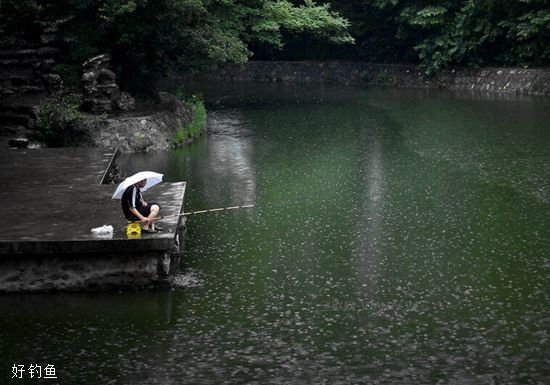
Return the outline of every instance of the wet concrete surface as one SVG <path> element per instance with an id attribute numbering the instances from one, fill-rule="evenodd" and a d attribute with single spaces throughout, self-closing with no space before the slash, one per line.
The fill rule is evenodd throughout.
<path id="1" fill-rule="evenodd" d="M 165 230 L 155 234 L 143 234 L 139 239 L 128 239 L 125 230 L 127 220 L 123 217 L 119 200 L 110 199 L 117 185 L 99 185 L 114 152 L 91 149 L 45 149 L 41 150 L 0 150 L 0 198 L 2 206 L 3 229 L 0 233 L 0 254 L 82 253 L 157 250 L 168 250 L 173 244 L 179 217 L 166 218 L 157 222 Z M 145 200 L 158 202 L 162 206 L 161 215 L 165 216 L 180 213 L 183 208 L 185 182 L 160 184 L 144 193 Z M 95 236 L 90 229 L 103 225 L 113 225 L 113 237 Z"/>
<path id="2" fill-rule="evenodd" d="M 0 189 L 5 190 L 18 190 L 23 185 L 72 185 L 99 184 L 115 152 L 114 150 L 105 150 L 81 148 L 58 148 L 17 150 L 2 148 L 0 152 Z"/>

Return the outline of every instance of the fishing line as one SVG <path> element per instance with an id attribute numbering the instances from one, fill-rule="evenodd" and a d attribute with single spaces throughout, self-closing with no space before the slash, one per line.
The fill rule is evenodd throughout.
<path id="1" fill-rule="evenodd" d="M 199 214 L 216 212 L 232 210 L 247 208 L 251 208 L 255 206 L 252 204 L 248 204 L 250 205 L 245 205 L 226 207 L 218 208 L 203 210 L 194 211 L 186 212 L 179 215 L 195 215 Z"/>
<path id="2" fill-rule="evenodd" d="M 157 219 L 161 219 L 177 217 L 182 216 L 195 215 L 208 213 L 226 211 L 240 209 L 250 208 L 254 207 L 253 203 L 248 205 L 232 206 L 228 207 L 216 208 L 203 210 L 199 210 L 181 213 L 182 214 L 177 214 L 160 217 L 154 218 Z"/>
<path id="3" fill-rule="evenodd" d="M 324 203 L 328 203 L 337 202 L 337 197 L 328 198 L 320 199 L 292 199 L 276 200 L 265 203 L 261 206 L 265 208 L 274 207 L 304 206 L 311 205 L 319 205 L 320 202 Z M 197 215 L 211 213 L 241 209 L 257 207 L 253 204 L 244 205 L 234 206 L 215 208 L 203 210 L 195 210 L 178 214 L 164 216 L 155 218 L 156 219 L 162 219 L 183 216 Z"/>

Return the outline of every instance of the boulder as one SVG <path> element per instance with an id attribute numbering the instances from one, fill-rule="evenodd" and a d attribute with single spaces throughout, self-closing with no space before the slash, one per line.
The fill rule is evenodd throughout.
<path id="1" fill-rule="evenodd" d="M 135 99 L 130 95 L 124 92 L 121 92 L 118 98 L 115 100 L 114 105 L 118 110 L 123 111 L 131 111 L 135 109 Z"/>
<path id="2" fill-rule="evenodd" d="M 111 70 L 110 65 L 111 57 L 107 54 L 103 54 L 90 59 L 83 64 L 83 74 L 81 79 L 83 90 L 83 101 L 82 110 L 96 114 L 109 113 L 115 109 L 121 111 L 129 111 L 135 109 L 135 101 L 131 96 L 126 93 L 121 93 L 117 83 L 116 74 Z"/>

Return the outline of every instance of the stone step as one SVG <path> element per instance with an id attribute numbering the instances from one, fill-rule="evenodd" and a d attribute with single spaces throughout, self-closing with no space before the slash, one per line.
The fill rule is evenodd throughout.
<path id="1" fill-rule="evenodd" d="M 20 95 L 8 97 L 0 100 L 0 128 L 4 133 L 11 134 L 23 131 L 21 129 L 22 126 L 25 130 L 31 127 L 36 117 L 36 113 L 40 104 L 40 102 L 46 95 L 44 92 L 43 94 L 25 95 Z"/>
<path id="2" fill-rule="evenodd" d="M 0 72 L 12 72 L 27 71 L 29 70 L 43 72 L 45 73 L 54 71 L 55 60 L 52 58 L 29 58 L 21 60 L 14 58 L 4 58 L 0 60 Z"/>
<path id="3" fill-rule="evenodd" d="M 5 127 L 6 126 L 22 126 L 29 127 L 33 119 L 30 115 L 25 114 L 21 114 L 10 112 L 0 112 L 0 125 Z"/>
<path id="4" fill-rule="evenodd" d="M 35 78 L 32 74 L 14 74 L 0 73 L 0 87 L 5 88 L 11 88 L 16 89 L 20 87 L 26 86 L 37 85 Z"/>
<path id="5" fill-rule="evenodd" d="M 38 105 L 38 101 L 31 103 L 24 103 L 4 104 L 0 104 L 0 114 L 18 114 L 31 116 L 35 116 L 36 109 Z"/>
<path id="6" fill-rule="evenodd" d="M 27 85 L 18 87 L 2 87 L 0 84 L 0 94 L 5 96 L 24 95 L 28 95 L 43 96 L 47 95 L 47 90 L 42 86 Z"/>
<path id="7" fill-rule="evenodd" d="M 59 49 L 52 47 L 44 46 L 39 48 L 13 49 L 8 49 L 0 50 L 0 58 L 23 59 L 35 57 L 38 58 L 50 57 L 54 57 L 59 55 Z"/>
<path id="8" fill-rule="evenodd" d="M 31 133 L 32 135 L 32 130 L 30 130 L 24 126 L 18 125 L 10 125 L 6 124 L 2 123 L 0 123 L 0 133 L 4 136 L 15 137 L 13 138 L 20 137 L 26 137 L 30 136 Z"/>

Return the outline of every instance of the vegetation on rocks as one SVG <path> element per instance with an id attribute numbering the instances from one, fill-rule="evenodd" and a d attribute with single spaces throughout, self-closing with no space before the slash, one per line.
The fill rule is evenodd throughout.
<path id="1" fill-rule="evenodd" d="M 174 141 L 174 146 L 179 146 L 185 144 L 198 138 L 203 134 L 206 129 L 206 117 L 207 115 L 205 106 L 203 100 L 197 96 L 193 96 L 184 103 L 190 108 L 191 114 L 191 121 L 186 125 L 182 122 L 181 126 L 177 132 Z"/>

